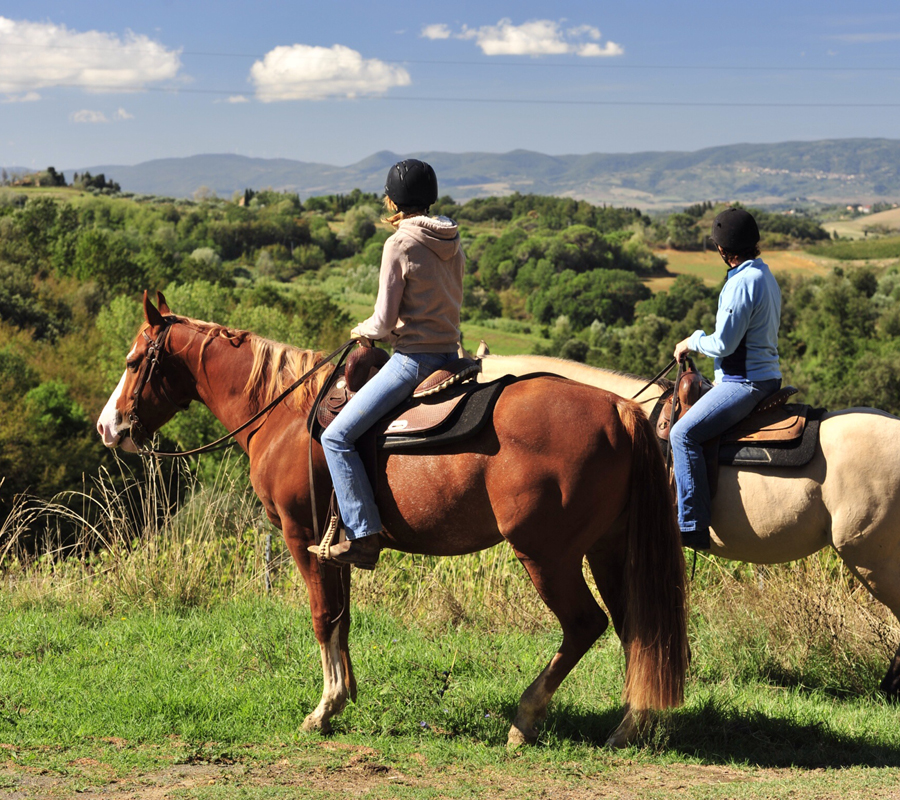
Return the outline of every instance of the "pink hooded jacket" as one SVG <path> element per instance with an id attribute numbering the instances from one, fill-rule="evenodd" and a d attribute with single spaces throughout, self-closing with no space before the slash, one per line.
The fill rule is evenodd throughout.
<path id="1" fill-rule="evenodd" d="M 430 352 L 456 352 L 460 336 L 460 309 L 462 301 L 465 260 L 456 223 L 446 217 L 417 216 L 400 221 L 397 231 L 384 244 L 379 281 L 379 289 L 373 315 L 353 329 L 369 339 L 390 341 L 396 351 L 403 353 Z"/>

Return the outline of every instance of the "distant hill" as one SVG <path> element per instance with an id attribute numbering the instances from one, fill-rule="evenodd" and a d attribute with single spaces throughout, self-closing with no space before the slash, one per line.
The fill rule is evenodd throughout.
<path id="1" fill-rule="evenodd" d="M 680 206 L 704 200 L 735 200 L 757 204 L 778 204 L 801 198 L 823 202 L 900 200 L 900 140 L 876 139 L 842 139 L 771 144 L 739 144 L 708 148 L 693 152 L 656 152 L 551 156 L 519 149 L 505 154 L 425 152 L 407 155 L 429 160 L 438 173 L 441 192 L 458 200 L 519 192 L 563 196 L 648 209 Z M 326 193 L 345 193 L 357 187 L 365 191 L 381 192 L 388 167 L 402 156 L 384 150 L 347 167 L 280 159 L 261 159 L 232 155 L 206 155 L 149 161 L 134 166 L 100 165 L 75 168 L 76 172 L 102 173 L 118 182 L 125 191 L 175 197 L 190 196 L 203 185 L 225 198 L 246 188 L 295 191 L 303 198 Z"/>

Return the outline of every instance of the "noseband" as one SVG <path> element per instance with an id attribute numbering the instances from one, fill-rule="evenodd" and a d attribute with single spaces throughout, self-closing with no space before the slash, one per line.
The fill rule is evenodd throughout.
<path id="1" fill-rule="evenodd" d="M 157 368 L 161 364 L 165 342 L 172 327 L 175 323 L 175 318 L 167 318 L 166 323 L 157 336 L 155 340 L 151 340 L 145 330 L 142 334 L 148 344 L 147 353 L 144 359 L 135 389 L 132 395 L 132 406 L 126 417 L 130 424 L 132 440 L 135 440 L 135 434 L 143 441 L 149 440 L 151 436 L 141 422 L 139 416 L 140 399 L 144 389 L 151 381 Z M 184 404 L 173 401 L 167 392 L 161 374 L 158 383 L 160 391 L 164 399 L 178 410 L 185 410 L 191 402 Z"/>

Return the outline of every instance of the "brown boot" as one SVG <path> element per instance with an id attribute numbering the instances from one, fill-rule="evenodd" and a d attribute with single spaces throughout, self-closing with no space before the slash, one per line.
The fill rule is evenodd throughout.
<path id="1" fill-rule="evenodd" d="M 319 559 L 324 563 L 338 566 L 348 564 L 362 569 L 373 570 L 377 563 L 382 547 L 379 533 L 351 540 L 347 540 L 331 546 L 325 556 Z M 318 556 L 320 548 L 316 546 L 311 546 L 307 549 Z"/>

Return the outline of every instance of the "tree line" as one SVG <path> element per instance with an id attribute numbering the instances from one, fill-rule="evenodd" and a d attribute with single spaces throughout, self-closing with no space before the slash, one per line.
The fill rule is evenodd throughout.
<path id="1" fill-rule="evenodd" d="M 76 489 L 108 459 L 92 424 L 118 378 L 140 316 L 139 298 L 144 289 L 163 289 L 176 312 L 246 329 L 305 348 L 330 349 L 344 339 L 360 308 L 370 307 L 375 294 L 382 246 L 389 234 L 379 196 L 358 191 L 308 199 L 269 190 L 243 192 L 230 201 L 212 197 L 198 201 L 65 191 L 56 195 L 12 188 L 0 190 L 0 489 L 0 516 L 23 491 L 48 497 L 63 489 Z M 702 247 L 702 233 L 720 206 L 708 203 L 652 218 L 636 209 L 598 206 L 570 199 L 516 194 L 457 203 L 445 195 L 432 210 L 458 220 L 467 256 L 464 314 L 470 320 L 502 319 L 539 330 L 549 339 L 548 353 L 634 373 L 653 373 L 670 358 L 672 344 L 697 327 L 712 328 L 717 288 L 680 276 L 669 291 L 652 295 L 644 280 L 665 273 L 664 247 Z M 865 402 L 896 412 L 900 369 L 900 280 L 897 271 L 849 268 L 824 278 L 783 279 L 782 353 L 787 378 L 802 387 L 806 401 L 834 406 Z M 812 219 L 783 221 L 782 215 L 758 213 L 765 244 L 781 247 L 824 242 L 829 237 Z M 218 424 L 202 409 L 193 408 L 163 429 L 164 446 L 192 447 L 221 434 Z M 672 235 L 680 214 L 691 219 L 698 232 L 697 242 Z"/>

